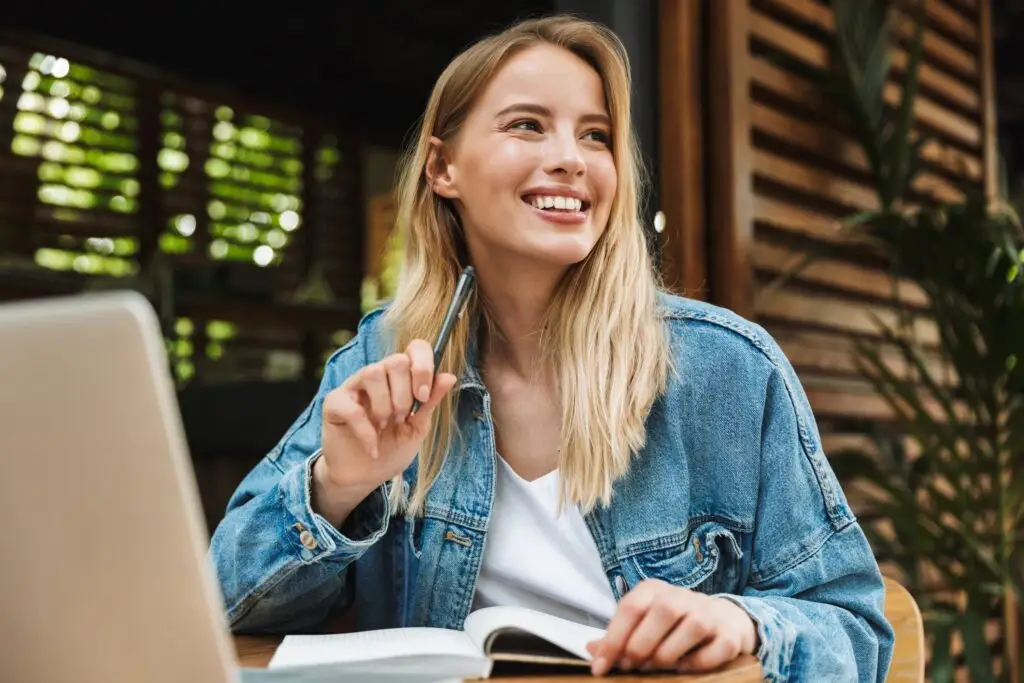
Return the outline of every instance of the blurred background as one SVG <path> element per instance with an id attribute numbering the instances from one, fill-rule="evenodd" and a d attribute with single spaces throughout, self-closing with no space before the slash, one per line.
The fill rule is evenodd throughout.
<path id="1" fill-rule="evenodd" d="M 624 39 L 632 64 L 634 117 L 652 180 L 644 218 L 652 253 L 668 288 L 735 309 L 770 329 L 798 370 L 819 421 L 827 450 L 887 572 L 909 586 L 927 614 L 933 680 L 1009 680 L 1020 670 L 1019 605 L 1024 497 L 1024 414 L 1017 358 L 1024 332 L 1020 291 L 1022 239 L 1013 208 L 1024 196 L 1024 0 L 607 0 L 290 3 L 270 6 L 191 0 L 153 6 L 119 0 L 96 4 L 51 0 L 0 5 L 0 301 L 131 287 L 149 295 L 160 315 L 210 529 L 239 480 L 277 440 L 314 394 L 325 359 L 351 336 L 362 313 L 390 296 L 402 257 L 391 194 L 396 164 L 441 70 L 467 44 L 518 19 L 562 10 L 604 21 Z M 889 57 L 884 64 L 866 60 L 874 43 L 884 41 Z"/>

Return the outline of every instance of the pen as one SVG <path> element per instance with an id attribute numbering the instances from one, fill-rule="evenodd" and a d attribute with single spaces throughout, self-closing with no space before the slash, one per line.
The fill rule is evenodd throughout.
<path id="1" fill-rule="evenodd" d="M 475 285 L 475 274 L 472 266 L 466 266 L 459 277 L 454 294 L 448 308 L 441 328 L 434 344 L 434 374 L 436 375 L 449 340 L 451 332 L 457 320 L 461 318 L 465 310 L 468 299 Z M 417 398 L 411 408 L 410 415 L 414 415 L 422 404 Z"/>

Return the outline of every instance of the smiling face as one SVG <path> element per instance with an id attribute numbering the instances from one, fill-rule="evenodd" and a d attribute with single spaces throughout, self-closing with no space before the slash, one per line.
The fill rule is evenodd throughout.
<path id="1" fill-rule="evenodd" d="M 429 168 L 435 192 L 454 201 L 465 231 L 467 247 L 474 262 L 518 262 L 563 269 L 586 258 L 606 228 L 617 185 L 616 169 L 611 147 L 611 125 L 601 77 L 587 62 L 563 48 L 541 43 L 515 54 L 501 67 L 481 93 L 453 141 L 439 141 Z"/>

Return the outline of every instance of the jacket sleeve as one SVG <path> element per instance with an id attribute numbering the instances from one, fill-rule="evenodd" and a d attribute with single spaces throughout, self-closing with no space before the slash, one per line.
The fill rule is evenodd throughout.
<path id="1" fill-rule="evenodd" d="M 781 357 L 768 381 L 763 417 L 757 518 L 747 585 L 740 596 L 720 595 L 741 605 L 756 622 L 760 643 L 758 653 L 766 679 L 774 682 L 819 681 L 882 682 L 886 677 L 892 653 L 894 632 L 884 616 L 884 584 L 874 555 L 823 453 L 812 413 L 800 383 L 788 362 Z"/>
<path id="2" fill-rule="evenodd" d="M 221 588 L 231 629 L 235 632 L 267 632 L 302 631 L 316 626 L 333 610 L 347 608 L 352 599 L 346 582 L 347 568 L 386 533 L 390 514 L 387 485 L 382 486 L 361 503 L 339 531 L 311 508 L 311 467 L 320 454 L 322 406 L 325 395 L 366 363 L 366 356 L 357 337 L 333 355 L 327 364 L 316 396 L 277 444 L 243 480 L 229 501 L 226 514 L 214 533 L 209 552 Z"/>

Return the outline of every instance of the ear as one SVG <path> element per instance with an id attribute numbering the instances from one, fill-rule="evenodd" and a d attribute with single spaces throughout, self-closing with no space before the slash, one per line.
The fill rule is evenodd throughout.
<path id="1" fill-rule="evenodd" d="M 448 152 L 443 143 L 438 137 L 431 136 L 425 169 L 427 180 L 432 190 L 441 197 L 452 199 L 458 198 L 459 194 L 455 186 L 455 170 L 449 159 Z"/>

